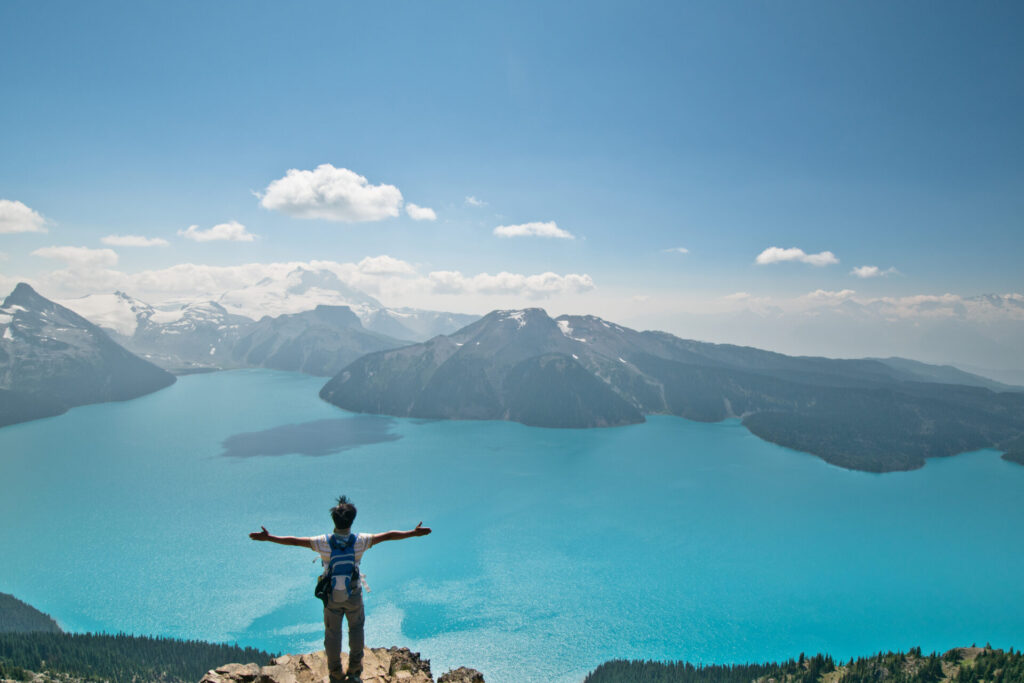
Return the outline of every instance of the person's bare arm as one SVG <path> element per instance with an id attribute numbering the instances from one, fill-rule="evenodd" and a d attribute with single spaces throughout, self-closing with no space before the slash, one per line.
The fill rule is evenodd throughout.
<path id="1" fill-rule="evenodd" d="M 313 549 L 312 543 L 313 539 L 308 537 L 276 536 L 269 533 L 266 528 L 261 526 L 261 532 L 250 532 L 249 536 L 252 540 L 259 541 L 267 541 L 282 545 L 301 547 Z"/>
<path id="2" fill-rule="evenodd" d="M 414 529 L 406 531 L 400 531 L 396 530 L 375 534 L 373 538 L 373 545 L 386 541 L 401 540 L 409 538 L 428 535 L 432 532 L 431 528 L 423 526 L 421 521 Z"/>

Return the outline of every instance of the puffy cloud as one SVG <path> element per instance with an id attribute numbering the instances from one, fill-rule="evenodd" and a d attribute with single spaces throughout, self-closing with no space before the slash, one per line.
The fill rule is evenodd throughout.
<path id="1" fill-rule="evenodd" d="M 410 202 L 405 207 L 406 213 L 414 220 L 418 221 L 427 220 L 432 221 L 436 220 L 437 216 L 434 210 L 426 207 L 422 207 Z"/>
<path id="2" fill-rule="evenodd" d="M 551 272 L 531 275 L 503 272 L 493 275 L 486 273 L 466 277 L 460 271 L 434 271 L 427 276 L 435 293 L 450 294 L 520 295 L 535 299 L 560 294 L 585 292 L 594 289 L 593 279 L 587 274 L 571 274 L 561 275 Z"/>
<path id="3" fill-rule="evenodd" d="M 161 238 L 148 238 L 143 236 L 133 235 L 109 235 L 100 239 L 102 243 L 112 246 L 135 247 L 152 247 L 154 246 L 165 247 L 169 245 L 168 241 Z"/>
<path id="4" fill-rule="evenodd" d="M 0 199 L 0 234 L 26 232 L 46 232 L 46 221 L 40 214 L 21 202 L 14 200 Z"/>
<path id="5" fill-rule="evenodd" d="M 256 236 L 248 232 L 245 226 L 236 221 L 216 225 L 205 231 L 199 229 L 199 225 L 192 225 L 186 230 L 177 233 L 189 240 L 198 242 L 221 241 L 232 241 L 253 242 Z"/>
<path id="6" fill-rule="evenodd" d="M 752 295 L 750 293 L 741 291 L 721 297 L 726 300 L 735 301 L 741 301 L 750 299 Z"/>
<path id="7" fill-rule="evenodd" d="M 553 220 L 548 222 L 533 222 L 515 225 L 504 225 L 495 227 L 492 233 L 500 237 L 515 237 L 534 236 L 550 238 L 570 239 L 574 239 L 574 236 L 568 232 L 559 228 Z"/>
<path id="8" fill-rule="evenodd" d="M 668 248 L 661 251 L 668 253 L 673 253 L 688 254 L 690 249 L 683 247 L 675 247 L 671 248 Z"/>
<path id="9" fill-rule="evenodd" d="M 323 164 L 312 170 L 289 169 L 284 177 L 273 181 L 268 185 L 261 197 L 260 204 L 267 209 L 279 211 L 298 218 L 327 220 L 341 222 L 359 222 L 376 221 L 398 216 L 403 200 L 401 192 L 393 185 L 371 185 L 366 178 L 346 168 L 337 168 L 330 164 Z"/>
<path id="10" fill-rule="evenodd" d="M 74 268 L 96 268 L 116 265 L 118 258 L 117 253 L 110 249 L 95 249 L 86 247 L 64 246 L 53 246 L 36 249 L 31 254 L 45 258 L 61 260 Z"/>
<path id="11" fill-rule="evenodd" d="M 860 278 L 865 278 L 884 277 L 898 272 L 895 268 L 891 267 L 885 270 L 883 270 L 876 266 L 870 266 L 867 265 L 858 267 L 852 269 L 850 274 L 854 275 Z"/>
<path id="12" fill-rule="evenodd" d="M 766 249 L 757 256 L 755 260 L 757 264 L 769 264 L 793 261 L 805 263 L 816 266 L 824 266 L 838 263 L 839 261 L 831 251 L 825 251 L 815 254 L 809 254 L 798 248 L 781 248 L 772 246 Z"/>
<path id="13" fill-rule="evenodd" d="M 376 257 L 367 257 L 361 260 L 357 265 L 359 270 L 363 273 L 373 275 L 411 275 L 416 273 L 415 268 L 410 264 L 406 262 L 387 255 L 381 255 Z"/>
<path id="14" fill-rule="evenodd" d="M 489 204 L 487 202 L 479 199 L 474 196 L 466 196 L 464 202 L 467 206 L 480 207 L 486 206 Z"/>
<path id="15" fill-rule="evenodd" d="M 70 246 L 52 246 L 38 249 L 30 253 L 36 256 L 63 261 L 68 267 L 46 273 L 41 279 L 47 290 L 83 293 L 108 290 L 118 287 L 124 275 L 108 268 L 117 264 L 118 256 L 112 249 L 98 249 Z"/>

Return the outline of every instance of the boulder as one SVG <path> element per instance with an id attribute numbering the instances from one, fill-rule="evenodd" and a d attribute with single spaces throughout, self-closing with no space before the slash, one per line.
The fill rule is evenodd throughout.
<path id="1" fill-rule="evenodd" d="M 269 665 L 262 667 L 252 664 L 227 664 L 210 671 L 201 679 L 200 683 L 325 683 L 329 680 L 325 652 L 321 652 L 299 655 L 283 655 L 272 660 Z M 419 653 L 411 652 L 408 648 L 369 648 L 364 651 L 362 682 L 367 683 L 434 683 L 429 661 L 421 658 Z M 484 683 L 484 678 L 479 672 L 463 667 L 445 674 L 438 680 L 447 683 Z M 342 666 L 348 668 L 348 654 L 342 653 Z"/>
<path id="2" fill-rule="evenodd" d="M 479 671 L 465 667 L 461 667 L 443 674 L 438 680 L 438 683 L 485 683 L 483 675 Z"/>

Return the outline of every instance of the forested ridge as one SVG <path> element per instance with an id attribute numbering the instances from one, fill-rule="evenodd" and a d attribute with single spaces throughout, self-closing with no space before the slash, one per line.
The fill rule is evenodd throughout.
<path id="1" fill-rule="evenodd" d="M 686 662 L 667 662 L 615 660 L 604 663 L 585 678 L 584 683 L 902 683 L 1024 683 L 1024 654 L 1011 648 L 1008 652 L 987 647 L 956 648 L 943 654 L 923 654 L 918 647 L 906 652 L 889 652 L 838 663 L 826 655 L 804 656 L 779 663 L 724 665 L 696 665 Z"/>
<path id="2" fill-rule="evenodd" d="M 29 680 L 28 672 L 46 672 L 52 674 L 66 674 L 78 679 L 127 683 L 142 681 L 183 682 L 193 683 L 201 678 L 206 671 L 229 662 L 268 664 L 272 655 L 254 648 L 243 648 L 233 645 L 119 634 L 80 634 L 33 632 L 0 633 L 0 679 Z"/>
<path id="3" fill-rule="evenodd" d="M 0 593 L 0 633 L 11 632 L 19 632 L 42 631 L 58 633 L 62 631 L 57 623 L 50 616 L 19 600 L 10 594 Z"/>

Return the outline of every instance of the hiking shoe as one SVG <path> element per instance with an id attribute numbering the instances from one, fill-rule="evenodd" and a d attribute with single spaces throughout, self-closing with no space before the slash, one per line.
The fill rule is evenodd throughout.
<path id="1" fill-rule="evenodd" d="M 362 683 L 362 680 L 360 674 L 350 674 L 344 679 L 344 683 Z"/>

